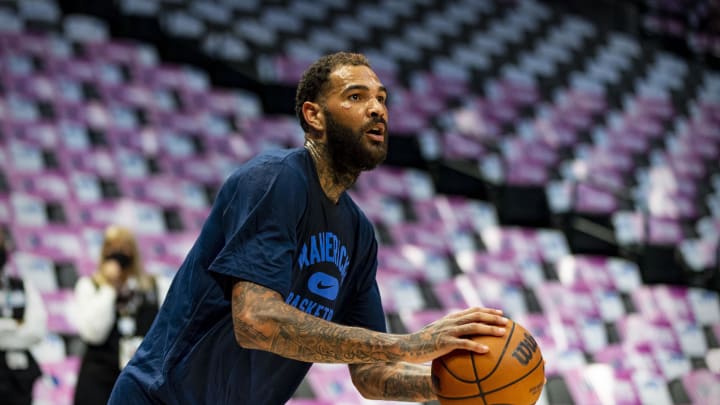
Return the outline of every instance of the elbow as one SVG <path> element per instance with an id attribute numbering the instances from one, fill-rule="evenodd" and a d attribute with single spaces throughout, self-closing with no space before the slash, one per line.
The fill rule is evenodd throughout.
<path id="1" fill-rule="evenodd" d="M 272 336 L 271 332 L 272 328 L 272 321 L 262 314 L 252 312 L 245 310 L 233 310 L 233 330 L 235 339 L 238 345 L 246 349 L 263 350 L 268 351 L 271 346 Z"/>
<path id="2" fill-rule="evenodd" d="M 364 399 L 371 400 L 380 400 L 384 399 L 380 391 L 378 384 L 380 382 L 373 379 L 371 373 L 372 365 L 368 364 L 350 364 L 351 380 L 354 386 Z"/>
<path id="3" fill-rule="evenodd" d="M 354 386 L 364 399 L 369 400 L 381 400 L 386 399 L 379 394 L 376 389 L 371 389 L 364 385 L 358 385 L 353 381 Z"/>

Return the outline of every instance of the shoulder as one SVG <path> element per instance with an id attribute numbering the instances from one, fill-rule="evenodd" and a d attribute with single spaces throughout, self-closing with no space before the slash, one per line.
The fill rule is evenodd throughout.
<path id="1" fill-rule="evenodd" d="M 278 181 L 285 183 L 289 183 L 298 184 L 298 181 L 303 181 L 299 184 L 307 183 L 308 177 L 307 169 L 305 163 L 305 156 L 307 152 L 303 149 L 288 149 L 286 150 L 275 150 L 265 152 L 255 157 L 236 169 L 228 178 L 226 183 L 232 186 L 240 184 L 246 187 L 254 185 L 260 187 L 268 185 Z"/>
<path id="2" fill-rule="evenodd" d="M 95 281 L 91 277 L 87 276 L 82 276 L 76 281 L 75 288 L 75 292 L 93 291 L 97 290 L 98 286 Z"/>
<path id="3" fill-rule="evenodd" d="M 348 193 L 345 193 L 345 200 L 348 208 L 353 214 L 356 219 L 358 228 L 360 233 L 358 234 L 362 237 L 370 238 L 375 240 L 375 231 L 374 227 L 372 223 L 361 208 L 359 207 Z"/>

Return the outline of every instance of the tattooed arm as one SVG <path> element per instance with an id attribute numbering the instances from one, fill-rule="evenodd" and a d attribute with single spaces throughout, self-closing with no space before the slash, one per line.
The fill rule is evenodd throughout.
<path id="1" fill-rule="evenodd" d="M 360 393 L 367 399 L 382 399 L 387 400 L 423 402 L 433 400 L 436 396 L 432 388 L 430 366 L 400 362 L 395 363 L 376 363 L 354 364 L 349 365 L 353 383 Z"/>
<path id="2" fill-rule="evenodd" d="M 487 352 L 487 346 L 461 337 L 472 335 L 503 335 L 505 320 L 497 310 L 475 308 L 451 314 L 427 326 L 418 332 L 406 335 L 397 335 L 377 332 L 362 328 L 340 325 L 307 314 L 285 303 L 280 294 L 273 290 L 250 282 L 241 281 L 234 284 L 232 296 L 232 313 L 235 339 L 242 347 L 269 351 L 285 357 L 307 362 L 342 363 L 373 363 L 406 361 L 416 363 L 426 362 L 456 349 L 463 349 L 481 353 Z"/>

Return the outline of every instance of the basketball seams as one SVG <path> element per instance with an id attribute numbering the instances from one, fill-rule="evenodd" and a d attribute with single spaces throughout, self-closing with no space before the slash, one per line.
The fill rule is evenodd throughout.
<path id="1" fill-rule="evenodd" d="M 510 344 L 515 328 L 516 324 L 513 320 L 512 326 L 509 332 L 509 334 L 504 344 L 502 351 L 495 364 L 492 370 L 486 375 L 481 379 L 476 380 L 478 383 L 483 381 L 487 379 L 492 376 L 492 375 L 498 368 L 501 363 L 505 353 L 506 353 L 508 345 Z M 476 377 L 477 379 L 477 374 Z"/>
<path id="2" fill-rule="evenodd" d="M 479 396 L 482 398 L 483 402 L 484 405 L 487 405 L 487 401 L 485 399 L 485 395 L 482 388 L 481 383 L 481 381 L 478 376 L 477 372 L 477 368 L 475 362 L 475 353 L 471 352 L 470 354 L 470 358 L 472 366 L 473 372 L 474 373 L 476 382 L 475 382 L 479 392 Z"/>
<path id="3" fill-rule="evenodd" d="M 493 389 L 484 394 L 489 395 L 496 392 L 506 388 L 524 379 L 535 371 L 543 362 L 542 356 L 533 368 L 523 375 L 516 379 L 502 386 Z"/>
<path id="4" fill-rule="evenodd" d="M 440 359 L 441 364 L 444 369 L 454 378 L 459 381 L 464 383 L 473 384 L 477 382 L 477 380 L 468 380 L 461 378 L 457 375 L 447 366 L 446 362 L 442 359 Z"/>
<path id="5" fill-rule="evenodd" d="M 456 383 L 447 382 L 458 386 L 452 390 L 457 396 L 452 396 L 449 391 L 444 395 L 437 393 L 437 397 L 442 403 L 451 404 L 456 403 L 460 404 L 473 403 L 480 405 L 508 405 L 505 401 L 516 401 L 515 392 L 523 398 L 531 399 L 531 393 L 525 391 L 525 387 L 519 390 L 511 387 L 517 384 L 527 385 L 524 381 L 530 382 L 540 378 L 539 371 L 543 361 L 541 354 L 538 361 L 528 369 L 523 367 L 527 371 L 517 378 L 510 375 L 505 376 L 506 372 L 516 373 L 523 371 L 514 367 L 511 372 L 500 366 L 506 353 L 512 353 L 510 349 L 516 344 L 521 344 L 523 327 L 517 328 L 519 342 L 514 341 L 517 323 L 513 322 L 508 329 L 505 341 L 495 341 L 491 344 L 494 346 L 493 353 L 497 353 L 497 349 L 501 349 L 497 358 L 483 358 L 481 354 L 466 350 L 464 362 L 456 363 L 444 358 L 435 359 L 440 361 L 438 372 L 443 369 L 446 371 L 445 378 L 452 378 Z M 498 387 L 493 387 L 489 389 L 483 389 L 483 385 L 501 383 L 501 379 L 507 381 L 507 377 L 514 379 Z M 469 379 L 462 378 L 456 373 L 470 374 L 466 367 L 472 367 L 472 374 Z M 486 366 L 494 360 L 494 365 L 480 378 L 480 368 L 487 370 Z M 468 384 L 476 386 L 476 394 L 467 392 L 473 390 Z M 515 390 L 510 395 L 503 393 L 509 389 Z M 492 399 L 498 395 L 501 402 L 497 402 Z M 491 378 L 500 370 L 499 378 Z M 456 356 L 463 356 L 459 352 Z M 529 360 L 533 356 L 527 356 Z M 459 370 L 454 373 L 453 369 Z M 465 388 L 460 387 L 464 384 Z"/>

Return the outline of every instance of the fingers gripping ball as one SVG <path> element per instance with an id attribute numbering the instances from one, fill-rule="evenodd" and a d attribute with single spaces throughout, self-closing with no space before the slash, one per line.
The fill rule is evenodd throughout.
<path id="1" fill-rule="evenodd" d="M 505 335 L 501 337 L 487 336 L 477 336 L 472 339 L 481 342 L 489 347 L 489 353 L 479 354 L 463 350 L 456 350 L 432 362 L 432 381 L 441 405 L 490 405 L 495 404 L 530 405 L 537 401 L 542 391 L 545 379 L 543 358 L 538 344 L 529 332 L 519 324 L 509 320 Z"/>

